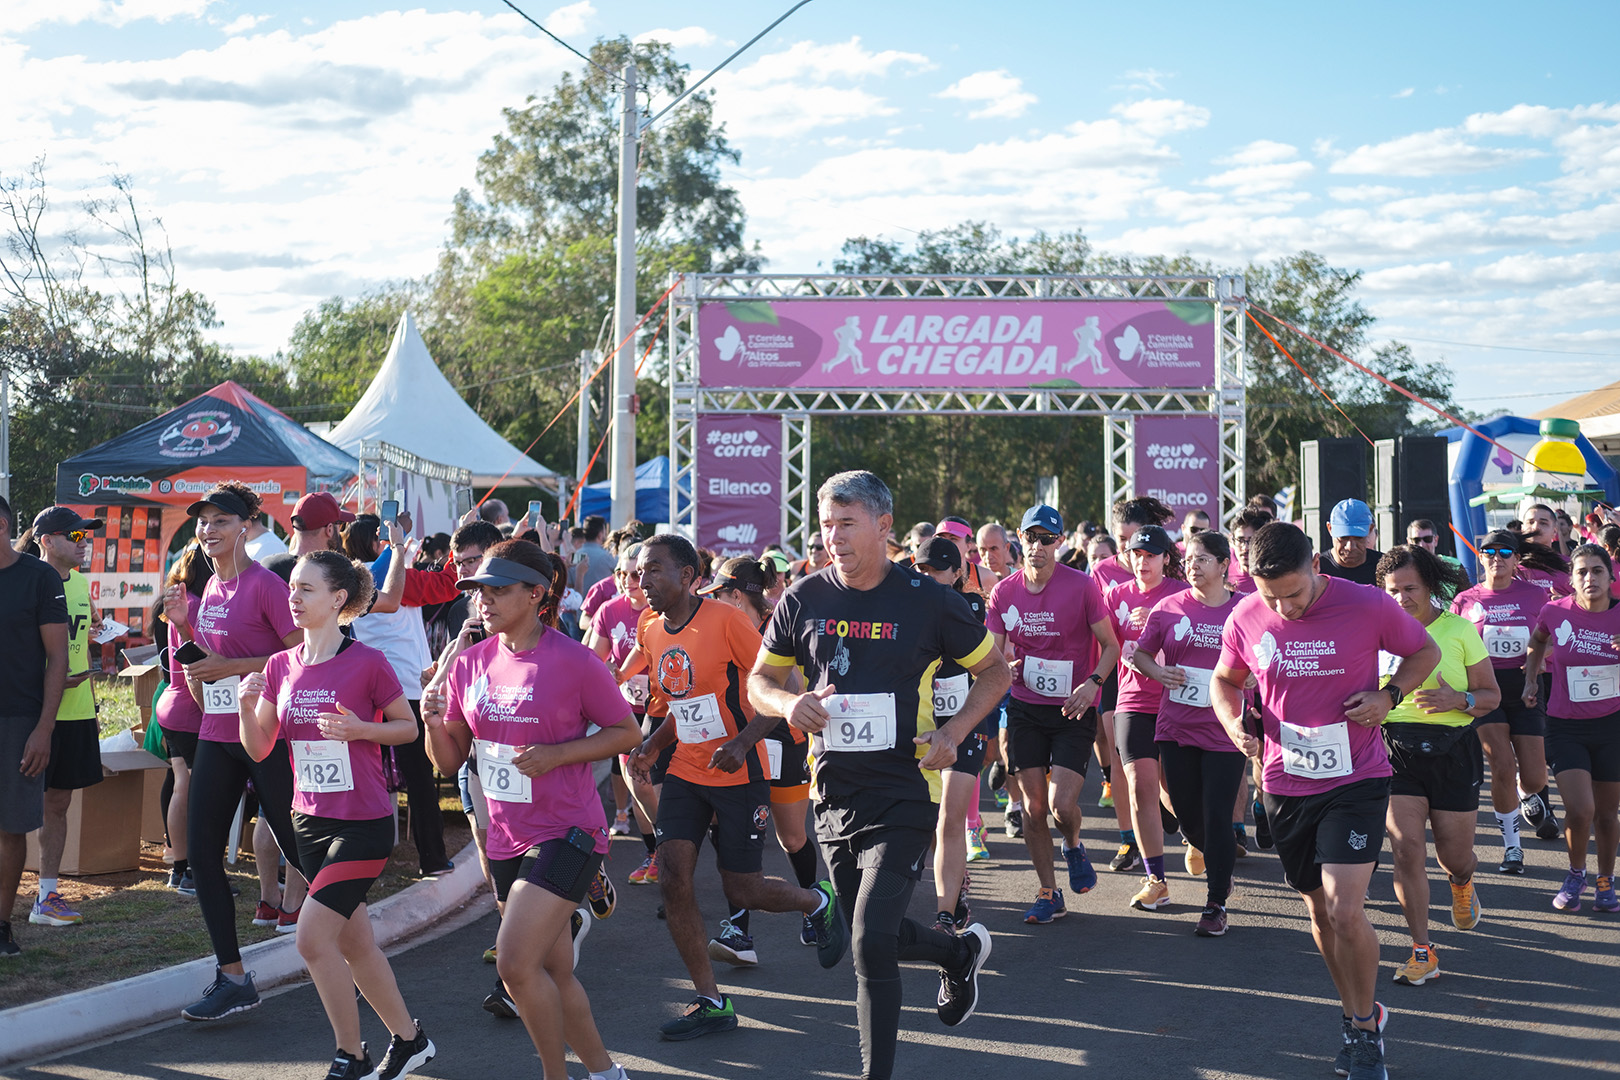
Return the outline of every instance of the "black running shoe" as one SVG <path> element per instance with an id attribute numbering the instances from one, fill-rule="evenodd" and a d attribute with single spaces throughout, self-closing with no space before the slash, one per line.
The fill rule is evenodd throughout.
<path id="1" fill-rule="evenodd" d="M 1143 865 L 1140 852 L 1134 841 L 1128 841 L 1120 844 L 1115 856 L 1110 863 L 1110 868 L 1113 872 L 1127 873 Z"/>
<path id="2" fill-rule="evenodd" d="M 958 937 L 968 948 L 968 957 L 964 966 L 954 970 L 942 970 L 940 974 L 940 986 L 937 1001 L 939 1019 L 948 1027 L 957 1026 L 972 1016 L 976 1008 L 978 996 L 978 975 L 992 951 L 991 935 L 981 923 L 973 923 L 960 930 Z"/>
<path id="3" fill-rule="evenodd" d="M 0 922 L 0 958 L 12 957 L 20 955 L 22 951 L 13 938 L 11 922 Z"/>
<path id="4" fill-rule="evenodd" d="M 829 969 L 835 967 L 842 959 L 849 943 L 849 928 L 844 919 L 834 888 L 829 881 L 817 882 L 815 889 L 822 892 L 828 903 L 818 915 L 814 916 L 818 961 L 823 968 Z"/>
<path id="5" fill-rule="evenodd" d="M 216 980 L 206 989 L 202 999 L 185 1007 L 181 1013 L 182 1018 L 191 1021 L 206 1021 L 217 1020 L 258 1006 L 260 1000 L 251 973 L 247 973 L 245 983 L 237 984 L 216 965 Z"/>
<path id="6" fill-rule="evenodd" d="M 517 1008 L 504 985 L 503 981 L 498 978 L 493 992 L 484 999 L 482 1007 L 486 1011 L 499 1018 L 508 1019 L 518 1019 L 519 1015 Z"/>
<path id="7" fill-rule="evenodd" d="M 370 1058 L 366 1044 L 362 1043 L 361 1055 L 357 1058 L 344 1051 L 338 1051 L 326 1076 L 326 1080 L 366 1080 L 375 1075 L 375 1069 Z"/>
<path id="8" fill-rule="evenodd" d="M 1162 827 L 1166 838 L 1179 833 L 1179 821 L 1175 814 L 1161 803 L 1160 807 Z"/>
<path id="9" fill-rule="evenodd" d="M 1524 854 L 1521 847 L 1515 846 L 1506 848 L 1499 867 L 1499 873 L 1521 875 L 1525 872 Z"/>
<path id="10" fill-rule="evenodd" d="M 1274 841 L 1264 804 L 1256 799 L 1252 808 L 1255 820 L 1255 831 L 1256 841 L 1259 847 L 1264 850 L 1271 850 L 1274 846 Z"/>
<path id="11" fill-rule="evenodd" d="M 1009 809 L 1005 814 L 1004 831 L 1009 838 L 1020 839 L 1024 837 L 1022 810 L 1014 809 Z"/>
<path id="12" fill-rule="evenodd" d="M 376 1072 L 364 1080 L 401 1080 L 435 1057 L 436 1048 L 421 1029 L 420 1021 L 416 1021 L 416 1033 L 414 1039 L 407 1041 L 393 1034 L 382 1062 Z"/>

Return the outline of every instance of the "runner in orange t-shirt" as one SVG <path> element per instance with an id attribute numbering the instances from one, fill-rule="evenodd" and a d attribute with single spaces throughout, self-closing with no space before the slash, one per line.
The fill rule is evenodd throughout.
<path id="1" fill-rule="evenodd" d="M 662 1038 L 677 1041 L 737 1028 L 737 1016 L 731 1000 L 720 993 L 705 944 L 704 920 L 692 887 L 698 848 L 711 825 L 725 894 L 742 907 L 771 912 L 798 911 L 815 919 L 818 957 L 823 967 L 836 966 L 848 945 L 848 931 L 830 882 L 806 890 L 762 874 L 764 834 L 770 822 L 770 796 L 763 754 L 755 744 L 778 723 L 776 717 L 756 717 L 747 702 L 744 682 L 762 642 L 752 620 L 735 607 L 693 595 L 701 560 L 689 541 L 675 534 L 660 534 L 644 542 L 636 568 L 650 607 L 638 623 L 637 650 L 646 656 L 651 672 L 648 715 L 664 719 L 630 759 L 631 770 L 645 776 L 665 746 L 678 742 L 663 785 L 655 828 L 659 849 L 659 877 L 669 929 L 698 994 L 683 1014 L 661 1025 Z"/>

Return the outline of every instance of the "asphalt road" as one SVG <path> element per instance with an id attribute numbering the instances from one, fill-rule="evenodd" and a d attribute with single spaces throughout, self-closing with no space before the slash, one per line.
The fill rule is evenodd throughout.
<path id="1" fill-rule="evenodd" d="M 1172 907 L 1158 914 L 1128 909 L 1137 878 L 1103 871 L 1099 888 L 1071 902 L 1070 916 L 1044 927 L 1020 921 L 1036 887 L 1021 844 L 993 832 L 994 863 L 973 866 L 973 909 L 995 936 L 977 1015 L 956 1030 L 944 1029 L 934 1013 L 934 970 L 909 966 L 897 1076 L 949 1080 L 966 1073 L 1011 1080 L 1096 1074 L 1120 1078 L 1329 1078 L 1339 1039 L 1339 1005 L 1309 936 L 1303 905 L 1284 885 L 1274 856 L 1256 852 L 1239 862 L 1228 936 L 1201 940 L 1191 933 L 1204 893 L 1171 855 Z M 1581 913 L 1557 913 L 1549 903 L 1562 878 L 1556 847 L 1528 838 L 1526 876 L 1506 879 L 1493 872 L 1501 850 L 1494 830 L 1481 826 L 1481 927 L 1466 934 L 1450 928 L 1449 892 L 1431 859 L 1433 937 L 1444 975 L 1423 987 L 1392 986 L 1388 979 L 1410 950 L 1384 858 L 1369 910 L 1383 943 L 1380 998 L 1393 1010 L 1385 1040 L 1393 1077 L 1545 1078 L 1563 1072 L 1620 1075 L 1620 915 Z M 656 1027 L 690 1000 L 691 991 L 663 923 L 654 918 L 659 890 L 623 882 L 639 860 L 640 840 L 616 837 L 610 869 L 619 887 L 619 909 L 590 930 L 579 969 L 609 1050 L 637 1079 L 740 1080 L 769 1077 L 860 1077 L 851 961 L 824 972 L 797 939 L 798 917 L 754 915 L 759 966 L 719 973 L 742 1018 L 739 1030 L 680 1044 L 659 1042 Z M 20 1080 L 120 1077 L 318 1080 L 333 1053 L 330 1032 L 313 988 L 306 984 L 267 997 L 259 1009 L 216 1025 L 174 1024 L 5 1073 Z M 395 955 L 393 963 L 406 999 L 437 1044 L 439 1055 L 420 1075 L 448 1080 L 540 1074 L 521 1024 L 494 1019 L 479 1008 L 495 974 L 479 957 L 494 935 L 493 904 L 486 895 L 456 929 Z M 1095 811 L 1096 778 L 1086 787 L 1086 840 L 1095 860 L 1105 865 L 1116 842 L 1111 811 Z M 711 860 L 701 860 L 700 893 L 711 925 L 724 913 Z M 363 1008 L 365 1035 L 380 1049 L 388 1036 L 376 1017 Z M 790 876 L 786 860 L 773 845 L 767 852 L 767 872 Z M 932 921 L 932 897 L 918 892 L 911 916 Z"/>

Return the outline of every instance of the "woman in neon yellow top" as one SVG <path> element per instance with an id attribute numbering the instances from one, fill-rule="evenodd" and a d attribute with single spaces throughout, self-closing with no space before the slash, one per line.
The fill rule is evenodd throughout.
<path id="1" fill-rule="evenodd" d="M 1482 913 L 1472 879 L 1478 862 L 1473 846 L 1483 770 L 1482 749 L 1471 722 L 1495 709 L 1501 697 L 1481 635 L 1470 621 L 1436 606 L 1436 599 L 1466 587 L 1466 577 L 1419 546 L 1397 546 L 1382 556 L 1376 570 L 1378 584 L 1424 627 L 1441 650 L 1441 662 L 1408 701 L 1400 701 L 1385 720 L 1385 743 L 1393 770 L 1387 824 L 1394 860 L 1395 889 L 1413 939 L 1412 957 L 1394 975 L 1394 982 L 1418 986 L 1439 975 L 1438 959 L 1428 932 L 1429 885 L 1426 869 L 1425 823 L 1434 831 L 1436 859 L 1448 875 L 1452 893 L 1452 924 L 1466 931 L 1477 925 Z"/>

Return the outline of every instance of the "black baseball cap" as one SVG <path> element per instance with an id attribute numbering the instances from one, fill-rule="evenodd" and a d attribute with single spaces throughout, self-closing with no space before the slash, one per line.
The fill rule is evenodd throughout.
<path id="1" fill-rule="evenodd" d="M 501 587 L 513 584 L 550 585 L 551 577 L 539 570 L 516 561 L 496 557 L 484 559 L 475 573 L 457 580 L 457 588 L 466 589 L 480 585 Z"/>
<path id="2" fill-rule="evenodd" d="M 253 516 L 244 500 L 234 492 L 227 488 L 213 488 L 202 498 L 187 507 L 187 514 L 197 515 L 209 506 L 241 518 L 245 521 Z"/>
<path id="3" fill-rule="evenodd" d="M 1139 528 L 1126 545 L 1126 550 L 1145 550 L 1156 554 L 1167 555 L 1177 551 L 1176 545 L 1164 528 L 1156 525 L 1144 525 Z"/>
<path id="4" fill-rule="evenodd" d="M 32 526 L 34 535 L 61 534 L 76 530 L 93 531 L 102 529 L 105 525 L 104 519 L 88 519 L 81 517 L 77 511 L 65 506 L 53 505 L 42 510 L 33 521 Z"/>
<path id="5" fill-rule="evenodd" d="M 920 567 L 925 566 L 938 571 L 954 570 L 959 571 L 962 567 L 961 554 L 955 543 L 945 536 L 935 535 L 919 555 L 916 565 Z"/>

